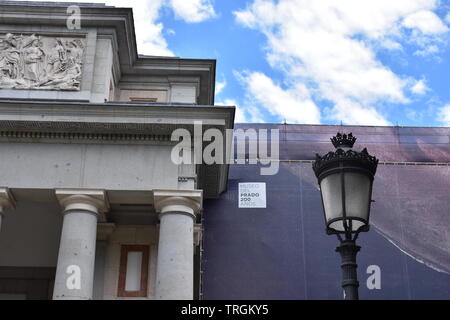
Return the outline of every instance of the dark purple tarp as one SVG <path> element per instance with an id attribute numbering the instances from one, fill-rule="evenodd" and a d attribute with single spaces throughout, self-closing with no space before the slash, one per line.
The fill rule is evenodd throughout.
<path id="1" fill-rule="evenodd" d="M 353 132 L 359 139 L 357 145 L 368 147 L 370 153 L 387 162 L 420 162 L 415 164 L 380 164 L 374 188 L 374 202 L 371 219 L 372 231 L 361 235 L 359 240 L 362 250 L 358 257 L 359 268 L 360 294 L 362 299 L 450 299 L 450 166 L 429 164 L 428 162 L 450 163 L 450 129 L 438 128 L 389 128 L 310 126 L 245 125 L 238 127 L 266 129 L 280 128 L 282 160 L 292 160 L 282 162 L 279 173 L 274 176 L 261 176 L 259 166 L 245 165 L 231 165 L 228 191 L 217 200 L 208 200 L 205 204 L 204 216 L 203 299 L 342 299 L 340 257 L 334 250 L 338 244 L 337 238 L 325 234 L 323 212 L 317 182 L 310 164 L 295 160 L 313 160 L 315 152 L 323 154 L 333 149 L 328 139 L 339 131 Z M 267 209 L 238 209 L 238 184 L 248 182 L 267 182 Z M 381 267 L 381 290 L 368 290 L 366 282 L 370 275 L 365 272 L 371 264 Z"/>

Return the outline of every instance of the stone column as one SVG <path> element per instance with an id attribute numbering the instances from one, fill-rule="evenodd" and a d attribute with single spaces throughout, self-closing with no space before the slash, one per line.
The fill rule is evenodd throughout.
<path id="1" fill-rule="evenodd" d="M 116 225 L 111 223 L 99 223 L 97 230 L 97 240 L 96 247 L 95 266 L 94 277 L 93 300 L 104 300 L 104 293 L 105 271 L 106 255 L 107 251 L 108 243 L 110 235 L 115 231 Z"/>
<path id="2" fill-rule="evenodd" d="M 15 208 L 15 202 L 14 198 L 10 192 L 8 188 L 0 188 L 0 232 L 2 226 L 4 210 L 13 209 Z"/>
<path id="3" fill-rule="evenodd" d="M 97 229 L 97 224 L 99 216 L 103 213 L 107 212 L 109 208 L 105 191 L 93 190 L 56 190 L 56 195 L 63 209 L 64 218 L 61 237 L 58 260 L 53 299 L 56 300 L 92 300 L 93 294 L 94 273 Z"/>
<path id="4" fill-rule="evenodd" d="M 193 300 L 194 282 L 194 250 L 193 246 L 194 238 L 194 225 L 197 215 L 202 208 L 202 202 L 203 198 L 202 191 L 154 191 L 155 205 L 155 209 L 160 215 L 160 229 L 157 264 L 156 289 L 156 300 Z"/>

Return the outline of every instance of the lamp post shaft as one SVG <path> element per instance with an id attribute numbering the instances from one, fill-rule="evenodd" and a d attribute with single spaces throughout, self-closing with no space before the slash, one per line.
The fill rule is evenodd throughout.
<path id="1" fill-rule="evenodd" d="M 335 250 L 341 254 L 342 264 L 341 266 L 342 270 L 342 286 L 344 290 L 346 300 L 359 300 L 359 296 L 358 292 L 359 284 L 357 277 L 357 267 L 356 258 L 358 253 L 361 249 L 361 247 L 357 246 L 355 240 L 346 240 L 341 243 L 341 245 Z"/>

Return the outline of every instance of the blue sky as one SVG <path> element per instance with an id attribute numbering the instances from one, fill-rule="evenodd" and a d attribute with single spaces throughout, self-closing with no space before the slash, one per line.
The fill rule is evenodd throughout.
<path id="1" fill-rule="evenodd" d="M 134 7 L 139 53 L 151 55 L 173 55 L 185 58 L 212 58 L 218 61 L 216 104 L 237 105 L 237 122 L 253 122 L 327 124 L 425 126 L 450 126 L 450 0 L 277 0 L 104 0 L 80 2 L 101 2 L 120 7 Z"/>

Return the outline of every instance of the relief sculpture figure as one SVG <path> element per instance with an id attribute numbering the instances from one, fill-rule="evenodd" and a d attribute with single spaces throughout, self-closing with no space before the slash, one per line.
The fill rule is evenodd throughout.
<path id="1" fill-rule="evenodd" d="M 60 39 L 56 39 L 54 47 L 49 51 L 47 58 L 47 73 L 50 74 L 55 74 L 61 72 L 64 68 L 64 64 L 67 60 L 67 55 L 66 50 L 63 45 Z"/>
<path id="2" fill-rule="evenodd" d="M 23 52 L 24 66 L 24 71 L 23 78 L 29 81 L 31 86 L 39 83 L 41 78 L 45 76 L 43 68 L 44 64 L 44 60 L 45 54 L 41 48 L 40 39 L 33 35 L 28 39 L 26 40 Z"/>
<path id="3" fill-rule="evenodd" d="M 8 87 L 12 87 L 16 85 L 16 81 L 13 80 L 18 78 L 20 71 L 20 52 L 17 47 L 17 42 L 12 34 L 7 34 L 3 40 L 0 40 L 0 86 Z"/>
<path id="4" fill-rule="evenodd" d="M 4 36 L 0 36 L 0 89 L 26 89 L 55 90 L 76 91 L 80 90 L 84 52 L 84 47 L 83 40 L 79 39 L 57 39 L 46 37 L 40 37 L 35 35 L 25 36 L 15 36 L 11 33 Z"/>

